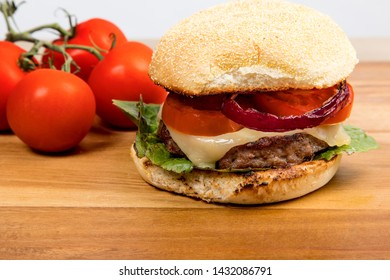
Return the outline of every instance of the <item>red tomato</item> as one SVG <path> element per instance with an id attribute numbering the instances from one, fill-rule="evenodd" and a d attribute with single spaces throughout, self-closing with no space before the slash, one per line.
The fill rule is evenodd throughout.
<path id="1" fill-rule="evenodd" d="M 165 124 L 174 129 L 185 134 L 203 136 L 214 136 L 239 130 L 243 127 L 228 118 L 220 111 L 220 109 L 221 105 L 217 106 L 216 98 L 210 96 L 191 98 L 182 97 L 176 94 L 170 93 L 166 99 L 162 111 L 162 118 Z M 203 109 L 198 106 L 203 103 L 210 107 L 216 107 L 215 110 L 209 108 Z M 220 98 L 220 105 L 222 101 Z"/>
<path id="2" fill-rule="evenodd" d="M 334 124 L 342 122 L 346 120 L 350 115 L 352 110 L 354 99 L 354 92 L 352 86 L 351 87 L 348 83 L 348 86 L 350 93 L 347 105 L 336 114 L 335 116 L 324 121 L 322 124 Z"/>
<path id="3" fill-rule="evenodd" d="M 10 128 L 7 120 L 6 113 L 6 106 L 9 94 L 13 89 L 16 85 L 26 74 L 18 65 L 18 60 L 21 54 L 22 54 L 26 51 L 11 42 L 5 41 L 0 41 L 0 130 L 7 130 Z"/>
<path id="4" fill-rule="evenodd" d="M 19 82 L 11 93 L 8 100 L 7 107 L 7 116 L 12 130 L 21 140 L 34 149 L 45 152 L 59 152 L 68 150 L 76 146 L 86 135 L 92 126 L 96 110 L 94 95 L 88 84 L 81 79 L 72 74 L 58 70 L 46 69 L 39 69 L 28 74 Z"/>
<path id="5" fill-rule="evenodd" d="M 336 93 L 337 86 L 328 88 L 308 90 L 296 90 L 280 91 L 269 93 L 263 93 L 254 95 L 254 101 L 258 110 L 264 112 L 270 113 L 279 116 L 301 115 L 314 109 L 321 107 L 322 104 Z M 350 114 L 352 109 L 354 94 L 352 87 L 348 84 L 350 94 L 348 104 L 333 117 L 326 120 L 323 124 L 333 124 L 343 122 Z"/>
<path id="6" fill-rule="evenodd" d="M 189 135 L 212 136 L 233 132 L 240 130 L 242 126 L 229 119 L 220 111 L 224 97 L 223 95 L 188 98 L 176 94 L 170 93 L 166 99 L 162 111 L 162 118 L 165 124 L 178 131 Z M 301 115 L 306 112 L 319 107 L 328 99 L 336 93 L 337 86 L 319 90 L 292 90 L 268 93 L 260 93 L 252 95 L 246 95 L 241 101 L 240 105 L 244 105 L 247 108 L 255 107 L 257 110 L 279 116 Z M 354 97 L 353 88 L 349 85 L 350 94 L 348 104 L 333 117 L 323 122 L 322 124 L 333 124 L 341 122 L 348 118 L 351 112 Z"/>
<path id="7" fill-rule="evenodd" d="M 96 47 L 104 57 L 108 53 L 111 48 L 113 41 L 113 34 L 115 34 L 116 42 L 116 47 L 127 41 L 126 37 L 122 31 L 114 24 L 106 20 L 98 18 L 94 18 L 76 25 L 75 36 L 67 41 L 68 44 L 83 45 L 83 46 Z M 87 81 L 92 70 L 99 61 L 99 59 L 94 55 L 85 50 L 75 49 L 68 49 L 66 53 L 69 53 L 80 68 L 79 72 L 74 73 L 84 80 Z M 42 58 L 42 67 L 46 68 L 50 68 L 50 64 L 54 65 L 56 69 L 60 69 L 64 63 L 64 56 L 60 53 L 49 50 L 46 50 Z M 64 38 L 57 39 L 53 43 L 57 45 L 64 45 Z M 74 67 L 72 67 L 72 72 L 78 70 Z"/>
<path id="8" fill-rule="evenodd" d="M 130 128 L 135 126 L 116 106 L 111 103 L 113 99 L 129 101 L 139 101 L 141 93 L 144 102 L 149 103 L 161 104 L 165 100 L 167 93 L 164 89 L 154 84 L 148 75 L 148 69 L 151 59 L 153 50 L 140 42 L 128 42 L 113 49 L 93 70 L 88 81 L 95 95 L 97 108 L 97 113 L 104 122 L 117 127 Z"/>

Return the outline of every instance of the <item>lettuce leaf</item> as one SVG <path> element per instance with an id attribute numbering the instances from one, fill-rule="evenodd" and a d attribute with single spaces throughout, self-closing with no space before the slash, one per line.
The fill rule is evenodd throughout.
<path id="1" fill-rule="evenodd" d="M 142 99 L 138 102 L 134 102 L 113 100 L 114 105 L 121 109 L 138 127 L 138 131 L 136 135 L 135 146 L 138 157 L 147 157 L 152 163 L 170 171 L 178 173 L 190 172 L 194 167 L 192 162 L 186 158 L 182 157 L 177 157 L 171 154 L 166 148 L 162 141 L 158 138 L 157 133 L 159 122 L 158 114 L 161 106 L 157 104 L 143 104 Z"/>
<path id="2" fill-rule="evenodd" d="M 358 152 L 367 152 L 367 151 L 379 148 L 378 144 L 373 137 L 366 134 L 362 129 L 349 125 L 344 125 L 345 130 L 351 138 L 351 143 L 348 145 L 330 147 L 325 151 L 317 155 L 316 159 L 323 159 L 330 160 L 335 156 L 339 154 L 344 153 L 350 154 Z"/>
<path id="3" fill-rule="evenodd" d="M 139 157 L 146 157 L 154 164 L 158 165 L 164 169 L 178 173 L 188 172 L 192 171 L 194 167 L 191 161 L 184 157 L 179 157 L 171 155 L 157 135 L 159 123 L 158 114 L 161 106 L 157 104 L 143 104 L 142 99 L 138 102 L 134 102 L 114 100 L 113 103 L 125 113 L 138 127 L 138 131 L 136 135 L 135 148 Z M 366 134 L 362 129 L 354 127 L 350 125 L 345 125 L 344 128 L 351 138 L 351 143 L 348 145 L 330 147 L 316 156 L 315 159 L 321 159 L 330 160 L 335 156 L 342 153 L 352 154 L 358 152 L 365 152 L 370 150 L 379 148 L 379 146 L 373 137 Z M 221 170 L 213 169 L 211 170 L 223 172 L 246 172 L 251 170 Z"/>

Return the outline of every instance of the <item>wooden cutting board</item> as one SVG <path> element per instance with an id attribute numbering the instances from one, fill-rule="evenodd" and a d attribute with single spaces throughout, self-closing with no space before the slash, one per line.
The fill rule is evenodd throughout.
<path id="1" fill-rule="evenodd" d="M 130 146 L 135 136 L 134 132 L 115 131 L 104 126 L 97 120 L 92 130 L 76 150 L 68 154 L 56 156 L 41 155 L 32 151 L 11 134 L 0 134 L 0 259 L 390 259 L 390 63 L 360 63 L 348 81 L 354 86 L 356 96 L 354 110 L 348 122 L 364 129 L 377 139 L 381 146 L 379 150 L 344 157 L 339 171 L 330 183 L 318 191 L 299 199 L 273 205 L 245 207 L 210 204 L 155 189 L 144 182 L 135 171 L 129 155 Z"/>

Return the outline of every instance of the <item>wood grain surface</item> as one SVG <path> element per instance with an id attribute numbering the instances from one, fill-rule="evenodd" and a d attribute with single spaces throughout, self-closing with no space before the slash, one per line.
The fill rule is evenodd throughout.
<path id="1" fill-rule="evenodd" d="M 375 63 L 360 63 L 348 81 L 354 86 L 356 96 L 354 109 L 348 123 L 361 127 L 375 137 L 381 146 L 379 150 L 344 157 L 339 172 L 329 184 L 317 191 L 302 198 L 272 205 L 245 207 L 210 204 L 155 189 L 144 182 L 135 171 L 129 155 L 129 149 L 135 134 L 131 131 L 116 131 L 106 127 L 97 120 L 92 130 L 77 148 L 70 153 L 53 156 L 38 154 L 31 150 L 10 133 L 0 133 L 0 259 L 390 259 L 390 63 Z"/>

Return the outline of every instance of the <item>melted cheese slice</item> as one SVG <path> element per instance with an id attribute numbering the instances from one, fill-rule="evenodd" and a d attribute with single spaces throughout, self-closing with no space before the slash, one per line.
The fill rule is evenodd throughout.
<path id="1" fill-rule="evenodd" d="M 350 143 L 351 140 L 341 124 L 337 124 L 333 125 L 327 125 L 301 130 L 296 130 L 282 133 L 274 132 L 263 132 L 244 128 L 236 132 L 211 137 L 199 136 L 195 136 L 181 133 L 167 126 L 168 129 L 172 138 L 186 155 L 191 160 L 195 166 L 202 168 L 214 168 L 216 162 L 224 156 L 231 148 L 258 140 L 259 138 L 266 137 L 290 135 L 297 133 L 306 133 L 326 142 L 330 146 L 341 146 Z"/>

